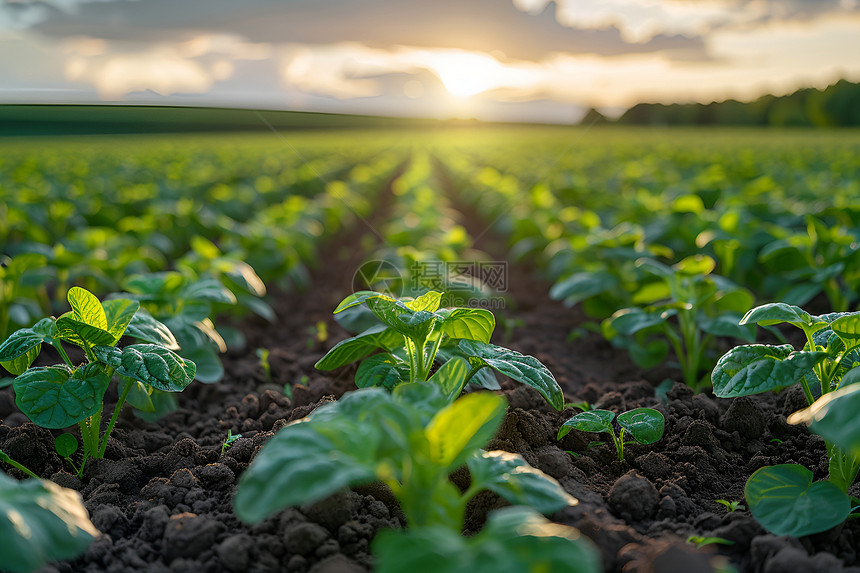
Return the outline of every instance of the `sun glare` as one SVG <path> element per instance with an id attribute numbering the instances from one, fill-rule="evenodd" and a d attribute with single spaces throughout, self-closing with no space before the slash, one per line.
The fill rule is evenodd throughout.
<path id="1" fill-rule="evenodd" d="M 503 67 L 498 61 L 491 57 L 483 55 L 459 51 L 452 52 L 434 53 L 427 63 L 440 79 L 447 90 L 454 96 L 460 98 L 466 98 L 505 85 L 506 81 Z"/>

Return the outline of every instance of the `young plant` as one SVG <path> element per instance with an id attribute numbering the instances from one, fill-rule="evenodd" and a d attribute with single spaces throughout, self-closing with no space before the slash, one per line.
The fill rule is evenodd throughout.
<path id="1" fill-rule="evenodd" d="M 812 316 L 798 307 L 782 303 L 771 303 L 751 309 L 743 318 L 740 324 L 757 324 L 764 326 L 786 323 L 802 329 L 807 342 L 800 351 L 789 345 L 748 345 L 735 347 L 720 359 L 712 375 L 714 394 L 724 398 L 750 395 L 800 384 L 810 407 L 791 416 L 789 423 L 809 423 L 811 430 L 824 438 L 829 458 L 829 475 L 827 480 L 813 482 L 813 472 L 799 464 L 783 464 L 761 468 L 751 475 L 745 487 L 746 500 L 752 514 L 768 530 L 777 535 L 802 536 L 827 530 L 841 523 L 856 509 L 847 493 L 860 471 L 860 424 L 856 415 L 860 399 L 860 312 Z"/>
<path id="2" fill-rule="evenodd" d="M 754 327 L 738 325 L 738 320 L 753 302 L 752 294 L 724 278 L 711 274 L 716 262 L 710 257 L 698 255 L 689 257 L 671 267 L 650 259 L 642 259 L 636 264 L 660 279 L 642 288 L 633 298 L 637 306 L 619 310 L 602 323 L 604 336 L 616 346 L 627 348 L 635 362 L 643 368 L 654 367 L 665 360 L 670 347 L 674 350 L 687 385 L 697 390 L 705 386 L 714 361 L 707 353 L 715 337 L 731 337 L 749 341 L 754 340 Z"/>
<path id="3" fill-rule="evenodd" d="M 664 417 L 659 411 L 648 408 L 637 408 L 618 415 L 617 420 L 620 430 L 617 434 L 613 422 L 616 418 L 616 414 L 608 410 L 598 409 L 588 410 L 575 415 L 566 421 L 559 430 L 556 440 L 560 440 L 573 429 L 595 433 L 608 433 L 613 441 L 619 462 L 624 459 L 624 446 L 631 443 L 637 443 L 645 445 L 655 443 L 663 436 L 665 421 Z M 629 433 L 635 441 L 625 441 L 625 437 Z"/>
<path id="4" fill-rule="evenodd" d="M 451 403 L 438 386 L 425 383 L 405 383 L 390 392 L 375 387 L 347 393 L 340 401 L 322 406 L 306 418 L 284 427 L 265 445 L 242 476 L 234 502 L 235 513 L 245 522 L 256 522 L 286 507 L 316 502 L 343 488 L 382 480 L 391 488 L 406 517 L 408 530 L 382 532 L 372 543 L 379 571 L 482 571 L 515 572 L 528 570 L 597 572 L 599 560 L 595 551 L 585 540 L 574 541 L 576 530 L 556 525 L 549 529 L 547 521 L 536 512 L 551 513 L 578 502 L 553 479 L 528 465 L 521 456 L 501 451 L 481 451 L 502 423 L 506 406 L 504 399 L 491 393 L 471 393 Z M 467 540 L 461 537 L 468 500 L 487 488 L 514 504 L 531 505 L 492 512 L 482 533 Z M 469 470 L 472 481 L 464 493 L 449 480 L 450 473 L 465 465 Z"/>
<path id="5" fill-rule="evenodd" d="M 52 482 L 30 479 L 19 482 L 0 472 L 0 536 L 4 541 L 3 550 L 0 554 L 0 570 L 16 573 L 30 573 L 53 561 L 69 559 L 81 554 L 100 533 L 90 521 L 79 494 L 73 490 L 60 487 Z"/>
<path id="6" fill-rule="evenodd" d="M 242 434 L 238 434 L 234 435 L 232 434 L 232 430 L 228 430 L 227 436 L 222 445 L 220 455 L 223 456 L 225 451 L 236 441 L 242 437 Z"/>
<path id="7" fill-rule="evenodd" d="M 148 395 L 152 388 L 169 392 L 180 392 L 194 379 L 195 363 L 183 359 L 170 349 L 176 348 L 176 341 L 166 327 L 147 314 L 139 312 L 139 305 L 136 301 L 117 299 L 100 302 L 93 294 L 79 287 L 72 287 L 67 297 L 72 310 L 57 318 L 43 318 L 32 327 L 16 331 L 0 347 L 0 365 L 16 376 L 13 383 L 17 406 L 34 423 L 45 428 L 58 429 L 78 424 L 83 442 L 83 459 L 77 473 L 81 475 L 88 457 L 103 458 L 109 437 L 122 407 L 133 391 L 135 399 Z M 106 431 L 99 439 L 104 396 L 114 374 L 118 374 L 123 386 Z M 61 356 L 63 363 L 47 367 L 30 367 L 39 354 L 43 343 L 52 345 Z M 63 345 L 64 341 L 79 347 L 84 351 L 86 363 L 74 365 Z M 119 348 L 117 344 L 124 334 L 147 342 Z"/>
<path id="8" fill-rule="evenodd" d="M 743 510 L 747 508 L 739 502 L 741 501 L 730 501 L 722 499 L 718 499 L 714 502 L 721 504 L 726 508 L 729 513 L 732 513 L 738 510 Z"/>
<path id="9" fill-rule="evenodd" d="M 439 308 L 442 294 L 436 291 L 431 291 L 414 299 L 396 299 L 380 293 L 362 291 L 346 297 L 335 310 L 335 314 L 364 305 L 371 311 L 359 314 L 348 322 L 361 333 L 338 343 L 314 366 L 321 370 L 331 370 L 364 358 L 356 374 L 356 384 L 359 388 L 381 386 L 390 389 L 404 382 L 421 382 L 429 380 L 441 387 L 450 402 L 458 397 L 467 383 L 472 382 L 485 387 L 498 388 L 493 375 L 487 376 L 480 369 L 488 367 L 538 390 L 555 409 L 562 410 L 563 394 L 551 372 L 535 358 L 489 343 L 495 324 L 494 315 L 487 310 L 471 308 Z M 438 358 L 442 364 L 431 378 L 431 369 Z M 369 356 L 378 350 L 384 352 Z"/>

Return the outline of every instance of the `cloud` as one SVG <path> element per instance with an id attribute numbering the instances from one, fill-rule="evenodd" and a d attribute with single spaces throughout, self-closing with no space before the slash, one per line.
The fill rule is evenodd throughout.
<path id="1" fill-rule="evenodd" d="M 178 3 L 173 0 L 107 0 L 81 3 L 72 9 L 50 11 L 32 28 L 48 36 L 79 35 L 117 40 L 147 41 L 186 40 L 202 33 L 221 33 L 237 35 L 251 42 L 317 44 L 353 42 L 375 47 L 407 46 L 433 48 L 453 48 L 499 54 L 514 59 L 538 61 L 555 53 L 590 53 L 608 56 L 669 50 L 703 50 L 701 38 L 656 34 L 646 42 L 628 42 L 616 26 L 606 25 L 597 29 L 575 28 L 563 25 L 556 19 L 556 4 L 550 1 L 540 13 L 528 13 L 519 9 L 509 0 L 425 0 L 408 2 L 401 0 L 246 0 L 188 0 Z"/>

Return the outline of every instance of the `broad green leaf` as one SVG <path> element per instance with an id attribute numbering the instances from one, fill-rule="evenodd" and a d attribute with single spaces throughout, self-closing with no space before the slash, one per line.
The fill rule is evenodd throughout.
<path id="1" fill-rule="evenodd" d="M 620 334 L 628 336 L 632 335 L 644 329 L 664 323 L 665 319 L 660 312 L 647 312 L 639 308 L 626 308 L 615 312 L 608 320 L 614 330 Z"/>
<path id="2" fill-rule="evenodd" d="M 599 409 L 595 409 L 579 413 L 567 420 L 560 428 L 557 436 L 557 440 L 561 439 L 573 429 L 575 429 L 586 432 L 597 433 L 608 432 L 613 434 L 612 422 L 615 417 L 615 413 L 607 410 Z"/>
<path id="3" fill-rule="evenodd" d="M 440 321 L 441 332 L 454 339 L 465 339 L 474 340 L 485 343 L 489 343 L 495 327 L 495 318 L 491 312 L 483 309 L 460 308 L 449 310 L 443 310 L 437 313 L 443 317 Z"/>
<path id="4" fill-rule="evenodd" d="M 550 290 L 549 295 L 554 300 L 564 300 L 566 305 L 572 306 L 581 301 L 604 292 L 619 285 L 619 280 L 615 275 L 607 271 L 597 271 L 595 272 L 578 272 L 554 284 Z"/>
<path id="5" fill-rule="evenodd" d="M 44 340 L 43 336 L 37 333 L 31 328 L 25 328 L 15 331 L 0 347 L 0 362 L 10 362 L 17 358 L 28 354 L 32 349 L 40 349 L 40 345 Z"/>
<path id="6" fill-rule="evenodd" d="M 455 357 L 444 363 L 427 382 L 437 385 L 447 397 L 448 402 L 453 402 L 462 392 L 466 381 L 466 377 L 469 371 L 469 367 L 466 361 L 460 358 Z"/>
<path id="7" fill-rule="evenodd" d="M 712 374 L 713 391 L 716 396 L 726 398 L 751 395 L 790 386 L 798 382 L 806 375 L 811 375 L 812 369 L 816 364 L 827 357 L 826 352 L 794 351 L 791 345 L 772 346 L 755 344 L 735 347 L 720 358 Z"/>
<path id="8" fill-rule="evenodd" d="M 663 436 L 665 421 L 664 417 L 659 411 L 648 408 L 637 408 L 618 415 L 618 423 L 623 428 L 638 442 L 645 445 L 653 443 L 659 440 Z"/>
<path id="9" fill-rule="evenodd" d="M 860 384 L 855 383 L 826 394 L 814 402 L 810 407 L 795 413 L 788 417 L 788 422 L 792 424 L 804 423 L 810 426 L 810 430 L 823 437 L 827 442 L 835 444 L 847 452 L 860 456 L 860 425 L 857 421 L 860 410 Z"/>
<path id="10" fill-rule="evenodd" d="M 663 363 L 668 355 L 669 350 L 669 346 L 668 342 L 662 339 L 656 338 L 654 339 L 646 340 L 640 343 L 636 340 L 631 340 L 623 344 L 628 350 L 632 359 L 641 368 L 646 369 L 655 367 Z"/>
<path id="11" fill-rule="evenodd" d="M 193 381 L 196 371 L 195 363 L 184 359 L 164 347 L 152 344 L 140 344 L 130 346 L 120 349 L 109 346 L 95 346 L 93 351 L 99 360 L 115 368 L 117 373 L 140 381 L 157 389 L 172 392 L 177 392 L 182 390 Z"/>
<path id="12" fill-rule="evenodd" d="M 110 381 L 98 363 L 91 363 L 77 369 L 73 374 L 64 366 L 32 368 L 16 378 L 13 384 L 18 407 L 32 421 L 41 427 L 56 429 L 68 427 L 96 413 L 102 406 L 104 396 Z"/>
<path id="13" fill-rule="evenodd" d="M 442 293 L 435 291 L 430 291 L 410 301 L 404 301 L 404 304 L 411 310 L 415 312 L 424 311 L 433 313 L 439 309 Z"/>
<path id="14" fill-rule="evenodd" d="M 768 326 L 783 323 L 789 323 L 801 329 L 807 329 L 812 332 L 826 326 L 826 322 L 810 315 L 797 306 L 781 303 L 769 303 L 755 308 L 747 312 L 740 322 L 741 325 L 748 324 L 758 324 L 762 326 Z"/>
<path id="15" fill-rule="evenodd" d="M 365 359 L 359 366 L 355 378 L 355 383 L 358 388 L 364 388 L 377 386 L 391 390 L 398 385 L 409 381 L 409 365 L 387 354 L 378 354 Z"/>
<path id="16" fill-rule="evenodd" d="M 65 314 L 58 318 L 56 322 L 57 330 L 57 338 L 84 347 L 98 345 L 114 345 L 116 340 L 113 334 L 104 329 L 89 324 L 80 320 L 76 319 L 76 313 L 71 312 Z"/>
<path id="17" fill-rule="evenodd" d="M 549 573 L 597 573 L 602 570 L 600 553 L 590 541 L 573 528 L 550 522 L 530 508 L 515 505 L 491 512 L 482 532 L 468 539 L 455 530 L 439 526 L 381 531 L 372 542 L 372 550 L 378 561 L 375 573 L 399 573 L 406 571 L 413 573 Z"/>
<path id="18" fill-rule="evenodd" d="M 830 324 L 830 328 L 844 341 L 848 348 L 852 348 L 856 346 L 860 345 L 860 313 L 853 313 L 846 316 L 843 316 L 835 320 Z"/>
<path id="19" fill-rule="evenodd" d="M 640 258 L 635 263 L 637 268 L 640 268 L 656 276 L 666 279 L 670 279 L 674 277 L 675 271 L 670 267 L 653 259 L 645 258 Z"/>
<path id="20" fill-rule="evenodd" d="M 205 278 L 188 284 L 180 290 L 177 296 L 184 299 L 191 300 L 202 300 L 227 304 L 235 304 L 237 300 L 234 294 L 219 281 L 213 278 Z"/>
<path id="21" fill-rule="evenodd" d="M 346 297 L 335 309 L 332 313 L 336 314 L 349 308 L 365 303 L 367 300 L 375 298 L 383 298 L 393 302 L 394 299 L 385 295 L 371 291 L 358 291 Z"/>
<path id="22" fill-rule="evenodd" d="M 175 351 L 180 349 L 178 342 L 169 328 L 164 324 L 154 318 L 146 311 L 140 310 L 133 317 L 126 328 L 125 335 L 132 337 L 147 343 L 157 344 L 164 347 Z"/>
<path id="23" fill-rule="evenodd" d="M 0 472 L 0 536 L 4 541 L 4 547 L 0 555 L 0 569 L 14 573 L 29 573 L 53 561 L 71 559 L 84 551 L 99 533 L 90 521 L 79 494 L 73 490 L 60 487 L 52 482 L 30 479 L 19 482 Z"/>
<path id="24" fill-rule="evenodd" d="M 842 523 L 848 517 L 851 507 L 849 497 L 834 484 L 828 481 L 820 481 L 813 483 L 813 473 L 805 467 L 795 464 L 783 464 L 761 468 L 751 475 L 745 486 L 745 494 L 748 506 L 752 514 L 766 530 L 776 535 L 785 535 L 799 537 L 828 530 Z"/>
<path id="25" fill-rule="evenodd" d="M 566 492 L 557 481 L 527 463 L 520 455 L 501 451 L 480 451 L 469 457 L 467 461 L 473 487 L 481 487 L 489 489 L 507 500 L 512 504 L 528 506 L 543 514 L 549 514 L 571 505 L 575 505 L 579 502 Z"/>
<path id="26" fill-rule="evenodd" d="M 125 332 L 129 324 L 140 307 L 139 302 L 126 299 L 114 299 L 103 302 L 103 306 L 107 323 L 107 331 L 111 333 L 114 337 L 114 344 L 116 344 Z"/>
<path id="27" fill-rule="evenodd" d="M 315 368 L 325 371 L 332 370 L 361 359 L 369 355 L 379 348 L 388 349 L 394 346 L 403 346 L 403 335 L 382 324 L 378 324 L 353 337 L 339 342 L 324 356 L 315 364 Z"/>
<path id="28" fill-rule="evenodd" d="M 490 368 L 481 368 L 469 379 L 468 384 L 492 390 L 499 390 L 500 386 L 497 379 L 494 371 Z M 438 362 L 444 363 L 449 361 L 454 358 L 461 358 L 469 363 L 469 357 L 457 346 L 446 346 L 443 344 L 439 349 L 436 356 Z"/>
<path id="29" fill-rule="evenodd" d="M 172 412 L 177 411 L 179 407 L 177 394 L 153 389 L 150 398 L 153 408 L 152 412 L 143 409 L 134 411 L 135 416 L 150 422 L 155 422 Z"/>
<path id="30" fill-rule="evenodd" d="M 24 373 L 32 364 L 38 356 L 41 349 L 41 345 L 37 345 L 36 347 L 32 348 L 26 353 L 17 357 L 10 361 L 0 361 L 0 365 L 13 375 L 19 375 Z"/>
<path id="31" fill-rule="evenodd" d="M 461 340 L 458 347 L 468 358 L 471 365 L 485 365 L 516 381 L 529 385 L 539 391 L 548 402 L 552 406 L 557 410 L 563 409 L 563 393 L 551 372 L 536 358 L 494 345 L 468 340 Z"/>
<path id="32" fill-rule="evenodd" d="M 245 294 L 240 293 L 237 297 L 237 304 L 238 304 L 250 310 L 270 323 L 275 321 L 277 317 L 273 308 L 263 299 L 253 295 Z"/>
<path id="33" fill-rule="evenodd" d="M 62 457 L 65 458 L 69 457 L 77 451 L 79 446 L 78 442 L 75 436 L 69 433 L 62 433 L 54 439 L 54 444 L 56 452 Z"/>
<path id="34" fill-rule="evenodd" d="M 455 460 L 461 462 L 475 451 L 484 446 L 493 436 L 501 424 L 506 408 L 505 399 L 491 393 L 481 392 L 463 396 L 439 412 L 430 422 L 425 431 L 429 443 L 431 460 L 443 467 L 455 468 Z"/>
<path id="35" fill-rule="evenodd" d="M 73 287 L 68 291 L 67 298 L 69 303 L 75 315 L 76 320 L 93 327 L 106 331 L 108 330 L 108 325 L 105 312 L 101 303 L 97 297 L 88 291 L 80 287 Z"/>
<path id="36" fill-rule="evenodd" d="M 269 515 L 290 506 L 315 502 L 345 487 L 371 482 L 377 478 L 378 450 L 383 440 L 382 425 L 373 419 L 375 409 L 384 404 L 392 404 L 392 399 L 386 391 L 379 389 L 367 389 L 346 394 L 340 401 L 320 408 L 309 417 L 285 427 L 266 443 L 242 476 L 233 502 L 236 514 L 245 522 L 257 522 Z"/>

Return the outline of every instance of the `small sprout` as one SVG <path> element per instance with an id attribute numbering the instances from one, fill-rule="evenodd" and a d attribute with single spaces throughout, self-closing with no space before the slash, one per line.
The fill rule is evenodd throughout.
<path id="1" fill-rule="evenodd" d="M 577 458 L 581 457 L 582 454 L 575 452 L 571 450 L 565 450 L 565 452 L 572 456 L 572 457 Z"/>
<path id="2" fill-rule="evenodd" d="M 234 435 L 232 434 L 232 430 L 228 430 L 227 437 L 224 442 L 221 449 L 221 456 L 223 456 L 225 451 L 237 440 L 242 437 L 242 434 L 238 434 Z"/>
<path id="3" fill-rule="evenodd" d="M 659 411 L 648 408 L 638 408 L 621 414 L 616 418 L 621 431 L 617 434 L 612 422 L 616 419 L 615 413 L 607 410 L 596 409 L 582 412 L 572 417 L 563 424 L 558 433 L 557 440 L 561 439 L 572 429 L 596 433 L 609 433 L 616 448 L 618 460 L 623 460 L 625 445 L 633 442 L 624 440 L 626 433 L 630 433 L 636 442 L 645 445 L 658 441 L 663 435 L 665 422 L 664 417 Z"/>
<path id="4" fill-rule="evenodd" d="M 323 321 L 318 321 L 316 324 L 316 338 L 318 342 L 325 342 L 328 338 L 327 324 Z"/>
<path id="5" fill-rule="evenodd" d="M 269 361 L 270 351 L 265 348 L 258 348 L 256 351 L 256 355 L 260 361 L 260 365 L 263 370 L 266 380 L 270 382 L 272 381 L 271 370 L 270 362 Z"/>
<path id="6" fill-rule="evenodd" d="M 715 502 L 725 506 L 728 512 L 733 512 L 739 510 L 744 510 L 747 508 L 738 501 L 729 501 L 722 499 L 716 499 Z"/>
<path id="7" fill-rule="evenodd" d="M 779 445 L 783 444 L 783 440 L 776 438 L 772 438 L 769 442 L 775 443 Z"/>
<path id="8" fill-rule="evenodd" d="M 579 402 L 568 402 L 564 403 L 564 408 L 573 407 L 571 408 L 576 408 L 584 412 L 593 410 L 593 408 L 589 402 L 585 401 Z"/>
<path id="9" fill-rule="evenodd" d="M 724 538 L 718 537 L 690 536 L 686 539 L 686 542 L 695 545 L 698 549 L 711 544 L 734 545 L 733 541 Z"/>

